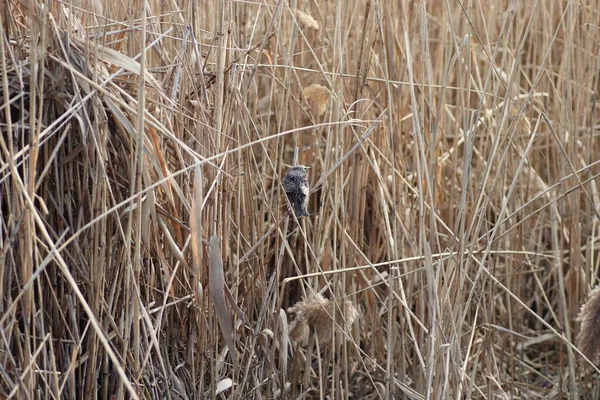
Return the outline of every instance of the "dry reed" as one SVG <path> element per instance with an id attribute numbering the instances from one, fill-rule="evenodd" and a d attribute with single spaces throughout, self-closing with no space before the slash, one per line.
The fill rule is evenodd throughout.
<path id="1" fill-rule="evenodd" d="M 598 285 L 600 130 L 599 81 L 600 1 L 479 2 L 473 1 L 211 1 L 3 0 L 0 16 L 0 397 L 17 399 L 386 398 L 435 399 L 494 398 L 599 398 L 596 300 L 591 300 L 576 317 L 591 288 Z M 311 165 L 310 217 L 295 220 L 287 214 L 281 180 L 296 156 L 298 164 Z"/>

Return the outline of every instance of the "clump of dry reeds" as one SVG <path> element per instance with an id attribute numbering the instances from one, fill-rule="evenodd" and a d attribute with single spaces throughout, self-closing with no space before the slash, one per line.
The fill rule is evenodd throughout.
<path id="1" fill-rule="evenodd" d="M 2 0 L 0 14 L 0 398 L 130 399 L 229 398 L 598 398 L 597 289 L 581 311 L 581 332 L 575 341 L 578 311 L 589 285 L 597 284 L 600 192 L 599 22 L 600 1 L 485 2 L 279 1 L 80 1 Z M 311 166 L 310 219 L 290 220 L 281 181 L 292 162 Z M 588 366 L 574 342 L 593 362 Z M 306 329 L 315 334 L 300 341 Z"/>

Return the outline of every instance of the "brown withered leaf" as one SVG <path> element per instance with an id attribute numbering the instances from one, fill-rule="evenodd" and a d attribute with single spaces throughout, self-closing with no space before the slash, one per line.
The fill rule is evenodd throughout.
<path id="1" fill-rule="evenodd" d="M 236 350 L 234 342 L 233 320 L 231 311 L 228 309 L 225 296 L 225 280 L 219 240 L 217 236 L 213 235 L 210 239 L 209 246 L 209 293 L 214 305 L 216 316 L 227 345 L 235 367 L 237 368 L 237 363 Z"/>
<path id="2" fill-rule="evenodd" d="M 203 198 L 203 176 L 201 168 L 198 164 L 195 168 L 194 179 L 194 199 L 192 203 L 190 215 L 191 246 L 193 261 L 192 267 L 198 280 L 203 276 L 202 265 L 202 246 L 201 223 L 201 214 Z"/>
<path id="3" fill-rule="evenodd" d="M 279 315 L 281 324 L 282 324 L 280 350 L 281 358 L 282 364 L 281 362 L 281 367 L 283 374 L 283 376 L 287 376 L 288 358 L 288 344 L 290 339 L 289 334 L 289 327 L 286 314 L 284 310 L 280 309 Z"/>

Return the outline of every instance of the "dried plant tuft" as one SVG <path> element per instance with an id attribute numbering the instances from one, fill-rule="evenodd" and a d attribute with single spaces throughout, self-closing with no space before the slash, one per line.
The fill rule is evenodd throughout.
<path id="1" fill-rule="evenodd" d="M 292 307 L 288 309 L 288 312 L 296 314 L 296 318 L 290 323 L 290 338 L 295 344 L 303 338 L 306 328 L 314 329 L 321 343 L 327 343 L 331 338 L 333 324 L 331 320 L 331 316 L 335 316 L 335 322 L 347 332 L 358 317 L 358 312 L 352 301 L 344 299 L 339 302 L 339 308 L 337 308 L 335 301 L 327 299 L 320 294 L 316 294 L 310 299 L 299 302 Z M 339 314 L 341 309 L 343 315 Z"/>
<path id="2" fill-rule="evenodd" d="M 600 365 L 600 284 L 590 292 L 586 303 L 582 307 L 577 319 L 581 324 L 580 332 L 577 337 L 577 345 L 584 354 L 596 365 Z"/>
<path id="3" fill-rule="evenodd" d="M 304 89 L 303 94 L 311 108 L 312 115 L 320 117 L 323 116 L 326 112 L 330 94 L 329 90 L 325 87 L 321 85 L 317 84 L 313 84 Z"/>
<path id="4" fill-rule="evenodd" d="M 302 25 L 310 29 L 312 29 L 317 31 L 321 28 L 320 27 L 317 21 L 310 15 L 302 11 L 298 10 L 296 10 L 295 14 L 298 19 Z"/>

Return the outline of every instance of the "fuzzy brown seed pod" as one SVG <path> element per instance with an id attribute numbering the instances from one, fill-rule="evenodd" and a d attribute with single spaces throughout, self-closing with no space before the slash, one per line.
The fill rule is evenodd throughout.
<path id="1" fill-rule="evenodd" d="M 317 84 L 313 84 L 303 89 L 303 94 L 307 101 L 311 109 L 311 113 L 316 117 L 321 117 L 326 113 L 330 95 L 330 91 L 325 87 L 321 85 Z"/>
<path id="2" fill-rule="evenodd" d="M 301 24 L 306 27 L 317 31 L 321 28 L 320 27 L 318 23 L 313 17 L 306 13 L 302 11 L 298 10 L 296 10 L 296 16 Z"/>
<path id="3" fill-rule="evenodd" d="M 582 307 L 577 319 L 581 324 L 580 331 L 577 337 L 577 347 L 595 364 L 600 366 L 600 284 L 590 292 L 586 302 Z"/>
<path id="4" fill-rule="evenodd" d="M 332 316 L 335 316 L 335 322 L 347 332 L 358 317 L 358 312 L 353 303 L 349 300 L 343 300 L 339 301 L 337 306 L 335 301 L 327 299 L 320 294 L 316 294 L 313 298 L 311 294 L 311 299 L 305 300 L 297 303 L 292 307 L 288 309 L 288 312 L 296 314 L 296 317 L 290 325 L 290 339 L 296 343 L 302 339 L 305 330 L 308 326 L 315 331 L 320 343 L 327 343 L 331 338 L 333 324 L 331 320 Z"/>

